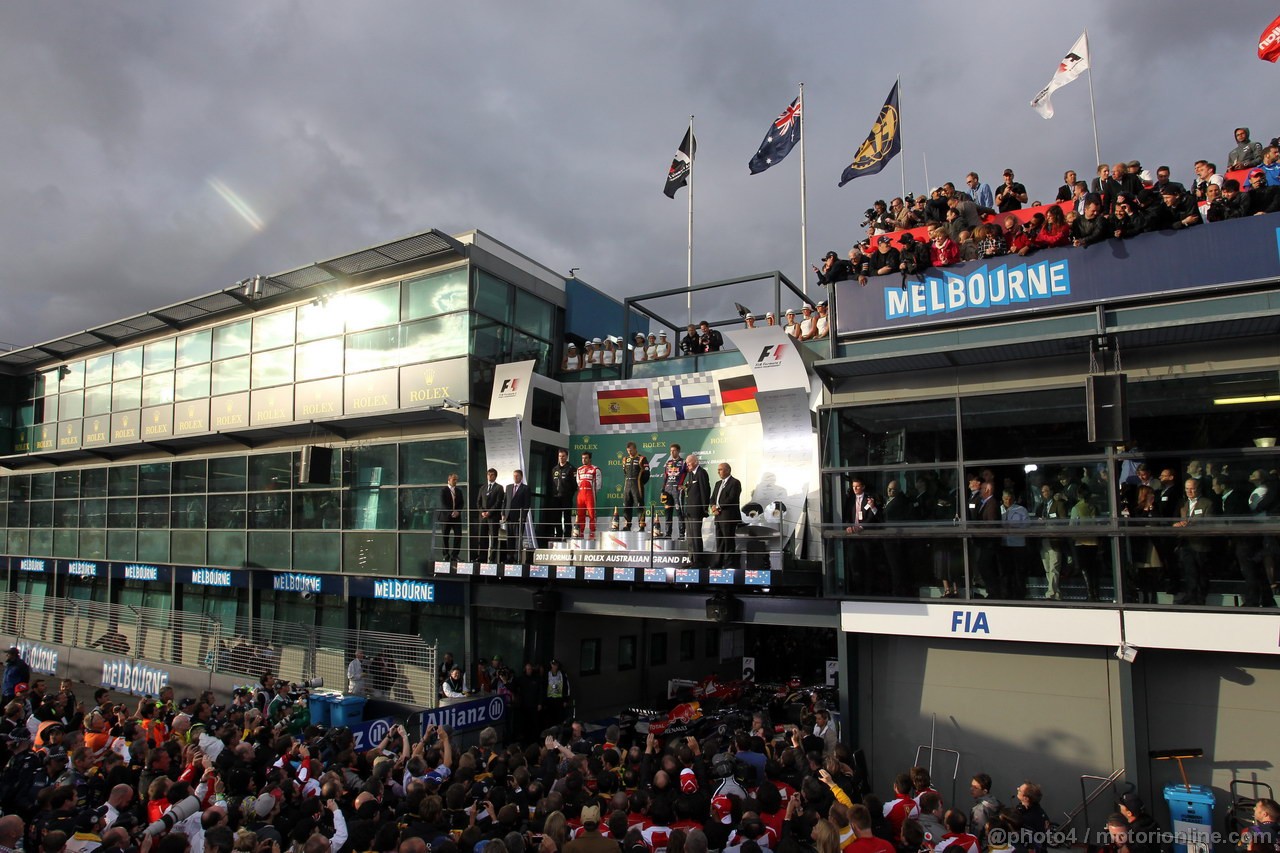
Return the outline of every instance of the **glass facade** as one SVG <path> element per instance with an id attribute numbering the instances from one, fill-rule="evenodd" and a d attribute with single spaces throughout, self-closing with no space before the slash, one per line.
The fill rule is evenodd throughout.
<path id="1" fill-rule="evenodd" d="M 1187 572 L 1203 573 L 1208 583 L 1248 579 L 1252 562 L 1268 562 L 1266 547 L 1239 533 L 1241 521 L 1265 519 L 1257 504 L 1275 484 L 1271 473 L 1280 462 L 1273 445 L 1280 428 L 1280 377 L 1273 371 L 1128 381 L 1129 444 L 1115 449 L 1088 442 L 1084 385 L 888 404 L 839 406 L 823 410 L 823 519 L 835 533 L 827 557 L 833 592 L 858 596 L 931 596 L 951 590 L 1013 599 L 1056 597 L 1155 602 L 1155 593 L 1179 591 Z M 1194 544 L 1200 562 L 1187 569 L 1192 544 L 1175 527 L 1189 478 L 1210 505 L 1214 535 Z M 852 491 L 855 480 L 874 501 L 871 524 L 861 525 Z M 995 506 L 985 507 L 984 484 Z M 1165 494 L 1163 517 L 1158 502 Z"/>

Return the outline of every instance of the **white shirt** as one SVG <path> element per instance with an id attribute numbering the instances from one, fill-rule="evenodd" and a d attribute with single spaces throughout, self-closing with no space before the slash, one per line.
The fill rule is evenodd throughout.
<path id="1" fill-rule="evenodd" d="M 647 355 L 646 348 L 641 345 L 635 345 L 633 351 L 633 360 L 636 362 L 642 362 L 647 360 Z"/>
<path id="2" fill-rule="evenodd" d="M 816 333 L 819 337 L 825 335 L 828 331 L 828 326 L 829 322 L 827 317 L 823 315 L 818 315 L 816 322 Z"/>
<path id="3" fill-rule="evenodd" d="M 582 367 L 582 357 L 575 352 L 575 354 L 566 356 L 565 361 L 566 370 L 580 370 Z"/>
<path id="4" fill-rule="evenodd" d="M 655 353 L 655 359 L 666 359 L 670 354 L 671 348 L 669 343 L 664 340 L 660 340 L 656 346 Z"/>
<path id="5" fill-rule="evenodd" d="M 347 668 L 347 676 L 349 684 L 348 691 L 353 694 L 363 693 L 364 687 L 364 676 L 362 663 L 359 658 L 353 658 Z"/>

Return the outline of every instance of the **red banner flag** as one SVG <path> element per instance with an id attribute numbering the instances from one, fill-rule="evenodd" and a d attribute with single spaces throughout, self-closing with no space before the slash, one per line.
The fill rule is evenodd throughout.
<path id="1" fill-rule="evenodd" d="M 1258 54 L 1259 58 L 1274 63 L 1280 60 L 1280 15 L 1263 30 L 1259 40 Z"/>

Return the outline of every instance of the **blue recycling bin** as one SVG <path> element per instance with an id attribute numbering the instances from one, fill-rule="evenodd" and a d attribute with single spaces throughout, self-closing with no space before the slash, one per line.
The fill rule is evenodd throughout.
<path id="1" fill-rule="evenodd" d="M 341 696 L 333 699 L 329 707 L 331 723 L 333 727 L 353 727 L 363 723 L 363 713 L 367 698 L 356 696 Z"/>
<path id="2" fill-rule="evenodd" d="M 1174 840 L 1173 847 L 1174 853 L 1206 853 L 1213 850 L 1212 830 L 1215 796 L 1211 788 L 1204 786 L 1187 786 L 1179 784 L 1165 786 L 1163 793 L 1170 812 Z"/>
<path id="3" fill-rule="evenodd" d="M 331 725 L 331 695 L 323 693 L 313 692 L 308 696 L 308 706 L 312 725 Z"/>

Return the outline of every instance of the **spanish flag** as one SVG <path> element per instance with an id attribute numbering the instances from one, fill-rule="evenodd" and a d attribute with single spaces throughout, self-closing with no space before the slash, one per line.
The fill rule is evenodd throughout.
<path id="1" fill-rule="evenodd" d="M 719 388 L 725 415 L 736 415 L 759 411 L 756 400 L 757 388 L 753 375 L 747 375 L 719 380 Z"/>
<path id="2" fill-rule="evenodd" d="M 648 388 L 638 388 L 611 390 L 600 390 L 596 392 L 599 414 L 600 425 L 649 423 L 651 420 L 648 393 Z"/>

